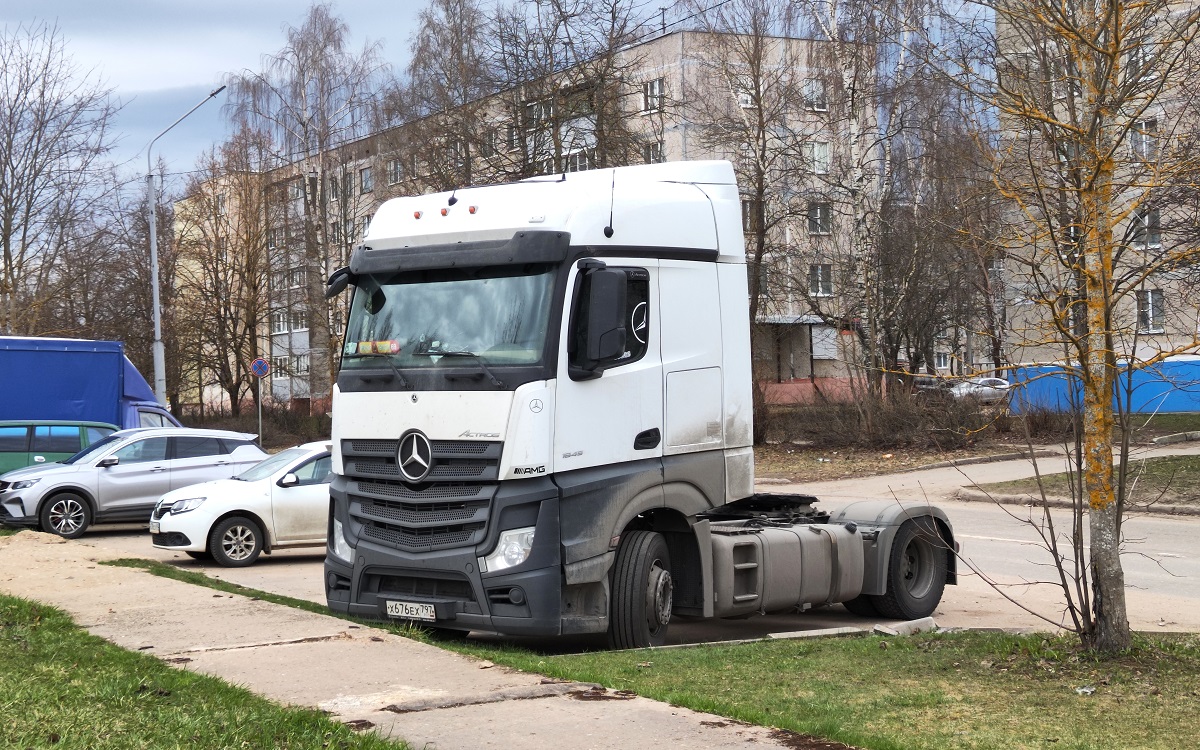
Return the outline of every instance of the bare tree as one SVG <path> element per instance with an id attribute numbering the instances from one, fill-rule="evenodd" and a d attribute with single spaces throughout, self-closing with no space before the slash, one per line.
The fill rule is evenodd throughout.
<path id="1" fill-rule="evenodd" d="M 47 301 L 57 257 L 84 232 L 92 206 L 112 188 L 107 176 L 109 165 L 102 160 L 110 148 L 109 120 L 117 110 L 110 90 L 73 64 L 57 26 L 36 23 L 0 30 L 0 331 L 8 333 L 30 331 L 30 321 Z"/>
<path id="2" fill-rule="evenodd" d="M 265 58 L 262 72 L 245 71 L 229 77 L 231 114 L 271 137 L 277 147 L 276 164 L 292 164 L 304 178 L 303 246 L 302 259 L 306 271 L 305 304 L 308 320 L 309 352 L 310 360 L 309 397 L 317 401 L 327 400 L 334 377 L 330 314 L 324 299 L 324 279 L 341 258 L 331 257 L 329 198 L 327 191 L 335 184 L 349 196 L 346 180 L 347 151 L 339 146 L 367 134 L 377 102 L 379 78 L 385 71 L 377 45 L 368 44 L 356 52 L 348 48 L 348 29 L 327 4 L 313 4 L 301 26 L 286 28 L 287 43 L 281 51 Z"/>
<path id="3" fill-rule="evenodd" d="M 1141 3 L 984 2 L 943 22 L 964 44 L 943 46 L 949 53 L 941 67 L 977 96 L 980 116 L 975 125 L 991 148 L 993 180 L 1007 201 L 1004 241 L 1007 271 L 1021 303 L 1008 331 L 1021 359 L 1060 360 L 1081 391 L 1080 492 L 1068 549 L 1055 553 L 1060 579 L 1076 629 L 1086 647 L 1113 653 L 1131 645 L 1120 553 L 1123 513 L 1129 486 L 1124 479 L 1128 445 L 1114 446 L 1113 428 L 1122 411 L 1113 404 L 1119 378 L 1198 345 L 1195 320 L 1200 304 L 1184 281 L 1200 258 L 1193 238 L 1161 232 L 1158 215 L 1180 216 L 1196 183 L 1194 94 L 1183 85 L 1198 73 L 1195 40 L 1200 24 L 1200 8 L 1157 0 Z M 1176 309 L 1188 323 L 1167 333 L 1162 287 L 1172 287 Z M 1121 472 L 1114 472 L 1114 447 L 1119 447 Z"/>
<path id="4" fill-rule="evenodd" d="M 244 127 L 219 148 L 202 157 L 199 171 L 190 179 L 184 199 L 178 203 L 176 215 L 179 254 L 176 281 L 181 300 L 178 318 L 182 333 L 203 344 L 193 353 L 200 378 L 196 384 L 202 401 L 204 387 L 210 380 L 225 392 L 232 414 L 240 414 L 244 394 L 251 389 L 253 381 L 249 366 L 261 353 L 259 336 L 268 308 L 268 263 L 266 230 L 262 221 L 266 196 L 263 165 L 270 151 L 260 134 Z"/>

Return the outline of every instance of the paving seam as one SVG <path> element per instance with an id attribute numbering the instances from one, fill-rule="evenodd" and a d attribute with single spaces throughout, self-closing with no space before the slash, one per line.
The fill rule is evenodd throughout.
<path id="1" fill-rule="evenodd" d="M 596 695 L 598 700 L 626 700 L 626 696 L 617 694 L 607 695 L 606 689 L 598 684 L 590 683 L 566 682 L 568 683 L 553 683 L 528 687 L 509 688 L 473 697 L 443 701 L 430 700 L 414 701 L 389 705 L 377 710 L 400 714 L 405 714 L 436 710 L 497 703 L 518 700 L 529 700 L 558 697 L 575 693 L 591 693 Z"/>

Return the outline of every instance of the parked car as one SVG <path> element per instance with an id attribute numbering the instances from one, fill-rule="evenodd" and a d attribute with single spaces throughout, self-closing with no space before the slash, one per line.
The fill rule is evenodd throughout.
<path id="1" fill-rule="evenodd" d="M 118 430 L 115 425 L 98 422 L 54 420 L 0 420 L 0 474 L 34 464 L 55 463 L 71 457 Z"/>
<path id="2" fill-rule="evenodd" d="M 31 466 L 0 475 L 0 524 L 33 527 L 68 538 L 80 537 L 93 523 L 118 522 L 148 522 L 157 500 L 170 490 L 218 478 L 229 478 L 256 464 L 266 456 L 250 434 L 213 430 L 172 427 L 119 430 L 60 463 Z"/>
<path id="3" fill-rule="evenodd" d="M 281 451 L 233 478 L 207 482 L 164 494 L 155 508 L 150 525 L 152 543 L 157 548 L 182 551 L 197 559 L 211 558 L 225 567 L 242 567 L 252 565 L 262 553 L 281 548 L 326 545 L 331 471 L 330 442 L 315 442 Z"/>
<path id="4" fill-rule="evenodd" d="M 1005 399 L 1011 386 L 1009 382 L 1000 378 L 986 377 L 973 379 L 954 384 L 950 389 L 951 394 L 956 398 L 963 399 L 970 398 L 986 404 L 999 402 Z"/>

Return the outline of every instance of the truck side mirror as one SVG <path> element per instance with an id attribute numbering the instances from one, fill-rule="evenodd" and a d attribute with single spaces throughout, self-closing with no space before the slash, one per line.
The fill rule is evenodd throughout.
<path id="1" fill-rule="evenodd" d="M 328 299 L 336 296 L 345 290 L 349 284 L 354 283 L 356 279 L 355 275 L 350 271 L 349 267 L 343 267 L 334 271 L 327 280 L 327 285 L 325 296 Z"/>
<path id="2" fill-rule="evenodd" d="M 625 317 L 627 276 L 623 270 L 600 269 L 589 272 L 590 285 L 588 297 L 586 301 L 587 309 L 586 358 L 594 362 L 603 363 L 612 360 L 624 353 L 626 341 Z"/>

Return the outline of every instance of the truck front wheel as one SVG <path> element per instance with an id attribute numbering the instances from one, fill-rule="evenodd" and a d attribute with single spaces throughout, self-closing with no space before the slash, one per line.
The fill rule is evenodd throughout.
<path id="1" fill-rule="evenodd" d="M 664 645 L 673 603 L 673 587 L 669 551 L 662 534 L 641 530 L 625 533 L 617 552 L 610 601 L 608 640 L 610 647 L 621 649 Z"/>
<path id="2" fill-rule="evenodd" d="M 935 521 L 928 517 L 908 519 L 900 526 L 894 539 L 890 553 L 886 594 L 872 597 L 872 602 L 881 616 L 894 619 L 914 619 L 930 616 L 940 601 L 947 580 L 947 544 L 940 535 Z"/>

